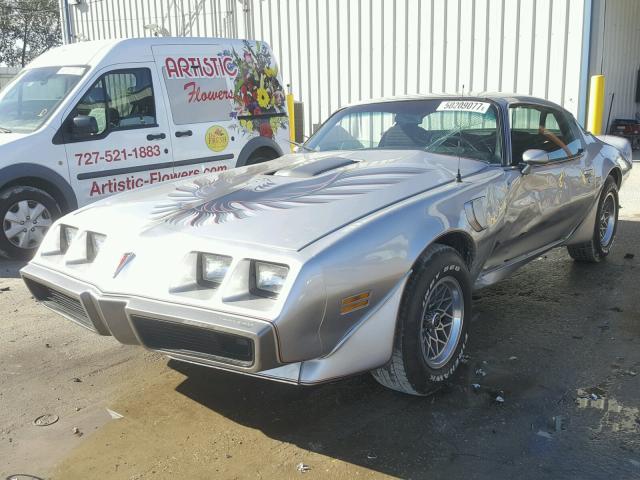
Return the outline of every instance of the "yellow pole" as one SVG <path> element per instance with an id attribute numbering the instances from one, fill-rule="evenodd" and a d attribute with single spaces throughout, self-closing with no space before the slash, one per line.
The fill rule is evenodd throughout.
<path id="1" fill-rule="evenodd" d="M 294 94 L 290 93 L 286 95 L 289 118 L 289 134 L 291 142 L 295 142 L 296 137 L 295 132 L 295 125 L 294 102 Z M 295 147 L 294 143 L 290 143 L 290 151 L 294 153 Z"/>
<path id="2" fill-rule="evenodd" d="M 605 93 L 605 79 L 604 75 L 593 75 L 591 79 L 589 98 L 588 117 L 587 130 L 595 135 L 601 135 L 602 133 Z"/>

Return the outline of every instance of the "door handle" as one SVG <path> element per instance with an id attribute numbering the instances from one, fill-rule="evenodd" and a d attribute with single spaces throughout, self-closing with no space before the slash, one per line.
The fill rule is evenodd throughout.
<path id="1" fill-rule="evenodd" d="M 179 137 L 190 136 L 192 135 L 192 131 L 191 130 L 188 130 L 184 131 L 177 131 L 175 132 L 175 136 L 179 138 Z"/>
<path id="2" fill-rule="evenodd" d="M 148 134 L 146 138 L 150 141 L 155 140 L 161 140 L 166 138 L 166 135 L 163 133 L 159 133 L 161 134 Z"/>

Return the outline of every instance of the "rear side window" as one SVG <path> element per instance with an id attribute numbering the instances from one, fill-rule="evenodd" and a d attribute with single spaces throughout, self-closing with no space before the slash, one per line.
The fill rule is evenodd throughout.
<path id="1" fill-rule="evenodd" d="M 95 120 L 97 131 L 87 136 L 92 138 L 106 133 L 110 131 L 156 126 L 155 103 L 150 72 L 148 68 L 113 71 L 104 75 L 93 84 L 78 103 L 70 118 L 80 115 L 90 117 Z M 74 135 L 75 140 L 83 139 L 82 136 Z"/>
<path id="2" fill-rule="evenodd" d="M 513 163 L 517 164 L 521 162 L 523 153 L 530 149 L 538 149 L 546 151 L 552 160 L 562 160 L 576 155 L 580 152 L 582 145 L 579 134 L 574 126 L 573 121 L 560 111 L 543 107 L 531 105 L 518 105 L 510 108 L 510 114 L 512 149 L 512 155 Z"/>

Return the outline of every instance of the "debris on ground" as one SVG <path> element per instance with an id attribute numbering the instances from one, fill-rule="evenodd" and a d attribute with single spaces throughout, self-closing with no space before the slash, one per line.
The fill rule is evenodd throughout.
<path id="1" fill-rule="evenodd" d="M 502 395 L 498 395 L 497 397 L 496 395 L 495 402 L 498 404 L 503 404 L 505 401 L 504 397 Z"/>
<path id="2" fill-rule="evenodd" d="M 311 470 L 311 467 L 303 463 L 299 463 L 296 467 L 297 471 L 303 473 L 305 473 Z"/>
<path id="3" fill-rule="evenodd" d="M 10 291 L 10 287 L 6 286 L 8 287 L 0 287 L 0 292 L 3 292 Z"/>
<path id="4" fill-rule="evenodd" d="M 540 430 L 535 434 L 537 435 L 548 439 L 552 439 L 552 435 L 546 431 Z"/>
<path id="5" fill-rule="evenodd" d="M 71 380 L 76 383 L 80 383 L 83 381 L 80 378 L 76 377 L 75 377 Z"/>
<path id="6" fill-rule="evenodd" d="M 47 343 L 45 343 L 45 347 L 47 348 L 51 348 L 51 344 Z"/>
<path id="7" fill-rule="evenodd" d="M 83 435 L 79 428 L 77 427 L 73 427 L 72 432 L 74 435 L 81 436 Z"/>
<path id="8" fill-rule="evenodd" d="M 19 474 L 13 474 L 6 477 L 6 480 L 43 480 L 42 478 L 34 475 L 26 474 L 23 473 Z"/>
<path id="9" fill-rule="evenodd" d="M 477 383 L 474 383 L 471 385 L 474 391 L 478 391 L 481 387 L 481 385 Z"/>
<path id="10" fill-rule="evenodd" d="M 599 399 L 598 395 L 594 393 L 591 393 L 590 396 L 589 396 L 591 400 L 595 400 L 594 401 Z"/>
<path id="11" fill-rule="evenodd" d="M 108 408 L 105 410 L 108 412 L 112 419 L 120 419 L 125 417 L 123 415 Z"/>
<path id="12" fill-rule="evenodd" d="M 368 453 L 367 455 L 367 459 L 372 460 L 379 458 L 373 453 Z"/>
<path id="13" fill-rule="evenodd" d="M 487 375 L 485 371 L 481 368 L 479 368 L 475 370 L 475 374 L 476 376 L 480 376 L 485 377 Z"/>
<path id="14" fill-rule="evenodd" d="M 635 255 L 632 253 L 627 253 L 624 255 L 624 259 L 633 259 Z"/>
<path id="15" fill-rule="evenodd" d="M 554 429 L 556 433 L 566 429 L 566 420 L 562 415 L 559 415 L 552 417 L 552 424 Z"/>
<path id="16" fill-rule="evenodd" d="M 34 419 L 33 424 L 37 426 L 41 426 L 42 427 L 51 425 L 55 423 L 59 420 L 59 416 L 52 414 L 44 414 Z"/>
<path id="17" fill-rule="evenodd" d="M 511 361 L 513 361 L 517 360 L 517 356 L 512 356 L 508 359 Z"/>

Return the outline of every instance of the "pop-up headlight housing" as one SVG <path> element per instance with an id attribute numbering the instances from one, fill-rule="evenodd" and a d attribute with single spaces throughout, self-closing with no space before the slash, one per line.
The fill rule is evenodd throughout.
<path id="1" fill-rule="evenodd" d="M 94 232 L 87 232 L 86 241 L 86 258 L 87 262 L 93 262 L 97 256 L 106 238 L 105 235 Z"/>
<path id="2" fill-rule="evenodd" d="M 73 227 L 66 225 L 60 225 L 59 249 L 59 253 L 64 254 L 68 251 L 71 244 L 78 233 L 78 228 Z"/>
<path id="3" fill-rule="evenodd" d="M 252 265 L 251 288 L 252 293 L 259 296 L 274 298 L 278 296 L 282 289 L 289 271 L 289 267 L 285 265 L 257 261 L 253 261 Z"/>
<path id="4" fill-rule="evenodd" d="M 232 258 L 227 256 L 205 253 L 198 253 L 198 266 L 197 270 L 198 284 L 210 288 L 217 288 L 223 281 L 228 271 L 231 264 Z"/>

